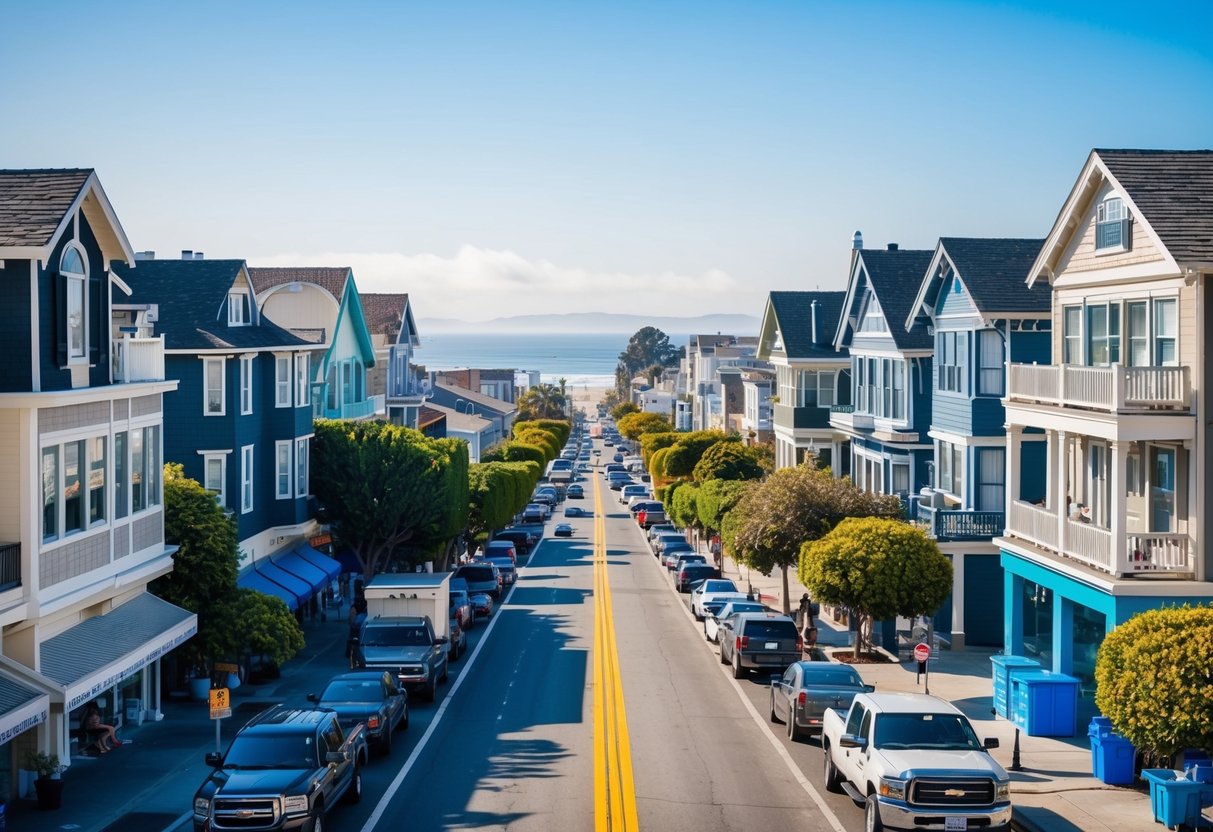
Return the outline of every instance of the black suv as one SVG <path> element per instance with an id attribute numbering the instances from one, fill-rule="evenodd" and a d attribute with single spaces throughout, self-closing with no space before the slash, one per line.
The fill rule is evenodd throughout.
<path id="1" fill-rule="evenodd" d="M 802 658 L 803 642 L 794 622 L 790 617 L 772 613 L 744 612 L 734 614 L 720 623 L 718 638 L 720 645 L 720 660 L 722 664 L 732 664 L 734 678 L 744 678 L 751 669 L 765 669 L 769 672 L 782 672 L 790 665 Z"/>

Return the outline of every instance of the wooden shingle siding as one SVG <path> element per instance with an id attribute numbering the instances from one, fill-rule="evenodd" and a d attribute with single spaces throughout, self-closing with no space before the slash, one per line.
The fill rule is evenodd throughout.
<path id="1" fill-rule="evenodd" d="M 1179 288 L 1178 319 L 1179 340 L 1178 351 L 1180 365 L 1195 367 L 1201 366 L 1200 357 L 1198 353 L 1198 338 L 1201 314 L 1196 287 L 1186 285 Z M 1194 388 L 1199 386 L 1199 377 L 1194 372 L 1191 377 Z"/>
<path id="2" fill-rule="evenodd" d="M 132 417 L 137 417 L 151 415 L 160 413 L 161 409 L 161 398 L 160 394 L 149 395 L 137 397 L 131 400 L 130 408 Z"/>
<path id="3" fill-rule="evenodd" d="M 20 462 L 19 411 L 6 409 L 0 411 L 0 470 L 16 472 L 21 470 Z M 0 490 L 0 542 L 15 542 L 21 540 L 21 488 L 5 488 Z"/>
<path id="4" fill-rule="evenodd" d="M 39 572 L 40 586 L 45 588 L 105 566 L 110 562 L 110 535 L 107 530 L 87 536 L 75 539 L 48 552 L 44 551 L 39 553 Z"/>
<path id="5" fill-rule="evenodd" d="M 1083 213 L 1080 233 L 1075 234 L 1059 261 L 1056 270 L 1059 275 L 1065 272 L 1085 272 L 1163 260 L 1163 255 L 1152 242 L 1140 217 L 1133 217 L 1132 227 L 1132 244 L 1129 251 L 1112 254 L 1097 254 L 1095 248 L 1096 209 L 1098 205 L 1112 190 L 1106 182 Z"/>
<path id="6" fill-rule="evenodd" d="M 44 434 L 57 431 L 75 429 L 95 425 L 106 425 L 110 419 L 110 401 L 46 408 L 39 411 L 39 433 Z"/>

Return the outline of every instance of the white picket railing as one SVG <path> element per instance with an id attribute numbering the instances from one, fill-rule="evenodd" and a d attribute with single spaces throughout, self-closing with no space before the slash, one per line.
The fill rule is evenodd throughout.
<path id="1" fill-rule="evenodd" d="M 1187 534 L 1167 533 L 1130 533 L 1126 538 L 1127 572 L 1137 573 L 1146 572 L 1174 572 L 1185 573 L 1194 571 L 1188 544 L 1189 540 Z"/>
<path id="2" fill-rule="evenodd" d="M 1115 574 L 1111 531 L 1085 522 L 1066 519 L 1066 545 L 1062 554 L 1106 572 Z"/>
<path id="3" fill-rule="evenodd" d="M 1007 525 L 1007 532 L 1031 541 L 1050 549 L 1057 549 L 1058 520 L 1056 514 L 1045 508 L 1016 500 L 1011 502 L 1011 508 Z"/>
<path id="4" fill-rule="evenodd" d="M 165 379 L 164 337 L 137 337 L 127 334 L 122 338 L 113 340 L 113 375 L 115 383 L 126 383 L 150 381 L 161 381 Z"/>
<path id="5" fill-rule="evenodd" d="M 1076 365 L 1011 364 L 1007 396 L 1013 400 L 1033 401 L 1114 412 L 1145 409 L 1188 409 L 1191 397 L 1188 367 L 1127 367 L 1118 364 L 1106 367 L 1092 367 Z"/>

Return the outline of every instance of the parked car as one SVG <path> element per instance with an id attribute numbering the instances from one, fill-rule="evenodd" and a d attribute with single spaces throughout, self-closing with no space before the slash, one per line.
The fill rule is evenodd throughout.
<path id="1" fill-rule="evenodd" d="M 624 486 L 634 484 L 634 481 L 629 474 L 613 474 L 608 477 L 608 487 L 613 491 L 620 491 Z"/>
<path id="2" fill-rule="evenodd" d="M 508 540 L 514 544 L 517 555 L 522 556 L 527 556 L 538 540 L 537 536 L 526 530 L 512 527 L 496 532 L 493 537 L 494 540 Z"/>
<path id="3" fill-rule="evenodd" d="M 499 597 L 502 583 L 497 569 L 492 563 L 475 562 L 458 567 L 453 574 L 453 578 L 462 578 L 467 580 L 469 594 L 484 593 L 494 598 Z"/>
<path id="4" fill-rule="evenodd" d="M 462 623 L 456 616 L 452 609 L 448 627 L 448 662 L 456 661 L 467 651 L 467 628 L 471 625 Z"/>
<path id="5" fill-rule="evenodd" d="M 629 500 L 634 497 L 641 497 L 646 498 L 650 496 L 649 490 L 647 486 L 639 484 L 629 484 L 620 489 L 620 496 L 619 501 L 623 504 L 628 504 Z"/>
<path id="6" fill-rule="evenodd" d="M 705 563 L 683 561 L 675 573 L 675 587 L 678 592 L 683 593 L 691 592 L 697 584 L 708 579 L 719 577 L 719 572 L 716 567 Z"/>
<path id="7" fill-rule="evenodd" d="M 368 618 L 363 624 L 351 656 L 351 670 L 363 669 L 392 672 L 401 686 L 421 691 L 428 701 L 434 701 L 439 683 L 446 681 L 448 674 L 447 638 L 436 635 L 433 624 L 428 616 L 396 616 L 388 618 Z"/>
<path id="8" fill-rule="evenodd" d="M 514 545 L 511 541 L 494 539 L 486 542 L 484 549 L 484 558 L 489 559 L 497 557 L 504 557 L 508 559 L 512 565 L 516 565 L 517 559 L 517 551 Z"/>
<path id="9" fill-rule="evenodd" d="M 672 523 L 666 522 L 661 522 L 649 526 L 646 536 L 651 546 L 656 537 L 661 534 L 673 534 L 677 533 L 677 529 Z"/>
<path id="10" fill-rule="evenodd" d="M 718 643 L 719 628 L 721 623 L 736 613 L 747 612 L 766 612 L 767 608 L 761 602 L 748 600 L 734 600 L 724 605 L 718 612 L 707 615 L 704 619 L 704 628 L 705 638 L 712 643 Z"/>
<path id="11" fill-rule="evenodd" d="M 555 526 L 554 535 L 557 537 L 572 537 L 574 530 L 572 525 L 566 523 L 562 523 Z"/>
<path id="12" fill-rule="evenodd" d="M 470 598 L 472 604 L 474 617 L 479 618 L 486 618 L 491 617 L 493 610 L 493 597 L 486 593 L 473 593 Z"/>
<path id="13" fill-rule="evenodd" d="M 543 523 L 547 518 L 550 510 L 544 505 L 537 503 L 531 503 L 526 506 L 522 513 L 522 518 L 524 522 L 534 522 Z"/>
<path id="14" fill-rule="evenodd" d="M 320 694 L 308 694 L 308 700 L 335 712 L 343 730 L 348 734 L 360 725 L 364 725 L 368 741 L 384 753 L 390 753 L 393 732 L 399 729 L 407 729 L 409 722 L 407 694 L 396 682 L 391 673 L 380 671 L 355 671 L 337 675 L 330 680 Z"/>
<path id="15" fill-rule="evenodd" d="M 875 686 L 865 684 L 857 671 L 848 665 L 831 662 L 798 661 L 789 666 L 782 676 L 771 682 L 770 721 L 787 724 L 789 740 L 798 741 L 804 734 L 820 734 L 825 711 L 829 709 L 848 709 L 855 696 L 859 693 L 875 691 Z"/>
<path id="16" fill-rule="evenodd" d="M 566 491 L 566 497 L 573 499 L 584 499 L 584 490 L 582 486 L 578 484 L 571 484 Z"/>
<path id="17" fill-rule="evenodd" d="M 718 578 L 708 580 L 692 592 L 689 601 L 691 611 L 697 621 L 702 620 L 706 611 L 706 603 L 714 600 L 719 596 L 729 595 L 734 596 L 740 593 L 735 583 L 729 579 Z"/>
<path id="18" fill-rule="evenodd" d="M 764 669 L 770 672 L 782 672 L 792 663 L 801 659 L 803 643 L 794 621 L 790 617 L 772 613 L 747 612 L 734 614 L 720 624 L 718 638 L 721 650 L 720 657 L 721 664 L 732 664 L 734 678 L 742 679 L 753 669 Z"/>
<path id="19" fill-rule="evenodd" d="M 684 544 L 689 545 L 684 534 L 677 531 L 670 531 L 660 533 L 651 540 L 655 554 L 661 555 L 666 545 L 673 544 Z"/>
<path id="20" fill-rule="evenodd" d="M 697 562 L 706 563 L 706 557 L 696 552 L 690 543 L 681 542 L 683 543 L 672 543 L 666 544 L 663 548 L 663 563 L 669 571 L 673 572 L 677 567 L 681 558 L 686 557 L 692 557 L 697 558 Z"/>
<path id="21" fill-rule="evenodd" d="M 473 615 L 469 596 L 467 591 L 462 589 L 450 589 L 448 592 L 450 600 L 450 607 L 452 612 L 452 616 L 456 618 L 465 629 L 470 628 L 473 622 Z"/>
<path id="22" fill-rule="evenodd" d="M 564 511 L 564 516 L 567 518 L 574 518 L 592 516 L 592 512 L 578 506 L 567 506 Z"/>
<path id="23" fill-rule="evenodd" d="M 515 566 L 509 557 L 495 555 L 484 558 L 484 562 L 492 563 L 498 570 L 502 581 L 502 587 L 504 588 L 513 586 L 517 578 L 517 574 Z"/>

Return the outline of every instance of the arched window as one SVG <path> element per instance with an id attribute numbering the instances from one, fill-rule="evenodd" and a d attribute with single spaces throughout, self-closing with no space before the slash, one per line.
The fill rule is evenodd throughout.
<path id="1" fill-rule="evenodd" d="M 62 254 L 59 271 L 65 283 L 67 348 L 69 360 L 87 358 L 87 282 L 88 278 L 86 262 L 79 249 L 73 245 L 68 245 Z"/>
<path id="2" fill-rule="evenodd" d="M 1095 247 L 1097 251 L 1108 250 L 1124 250 L 1129 248 L 1130 236 L 1130 215 L 1121 197 L 1109 196 L 1100 203 L 1097 208 Z"/>

